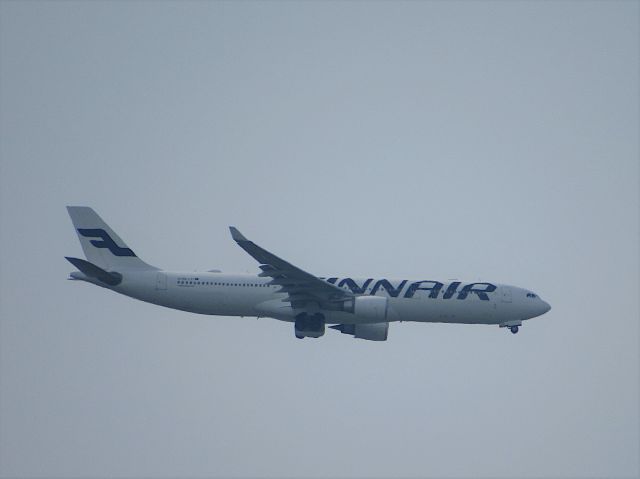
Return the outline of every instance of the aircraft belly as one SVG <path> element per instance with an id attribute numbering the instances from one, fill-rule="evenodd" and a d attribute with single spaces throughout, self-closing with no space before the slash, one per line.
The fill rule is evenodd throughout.
<path id="1" fill-rule="evenodd" d="M 469 298 L 465 300 L 425 298 L 418 299 L 404 299 L 391 301 L 390 305 L 398 312 L 401 321 L 431 322 L 454 323 L 481 324 L 493 324 L 497 321 L 494 317 L 495 309 L 495 302 Z"/>
<path id="2" fill-rule="evenodd" d="M 150 281 L 142 281 L 140 277 L 138 281 L 131 281 L 115 290 L 121 293 L 147 302 L 167 307 L 195 313 L 212 315 L 247 316 L 255 316 L 252 306 L 253 302 L 250 297 L 233 294 L 223 290 L 213 290 L 196 287 L 184 287 L 170 286 L 164 290 L 157 290 Z"/>
<path id="3" fill-rule="evenodd" d="M 193 289 L 189 290 L 180 288 L 175 288 L 162 294 L 157 295 L 157 304 L 186 311 L 203 314 L 226 315 L 231 313 L 231 309 L 226 303 L 224 296 L 210 292 L 198 291 Z"/>

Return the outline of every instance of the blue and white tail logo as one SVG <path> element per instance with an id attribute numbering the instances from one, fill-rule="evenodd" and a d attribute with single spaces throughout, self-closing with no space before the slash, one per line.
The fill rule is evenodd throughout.
<path id="1" fill-rule="evenodd" d="M 132 257 L 136 257 L 135 253 L 131 249 L 118 246 L 108 233 L 103 229 L 88 229 L 78 228 L 78 233 L 87 238 L 101 238 L 98 240 L 90 240 L 90 242 L 94 247 L 108 249 L 113 255 L 121 257 L 129 256 Z"/>
<path id="2" fill-rule="evenodd" d="M 118 234 L 105 223 L 93 209 L 83 206 L 68 206 L 67 209 L 79 239 L 87 261 L 100 268 L 107 271 L 122 271 L 135 269 L 142 270 L 154 270 L 158 269 L 142 261 Z"/>

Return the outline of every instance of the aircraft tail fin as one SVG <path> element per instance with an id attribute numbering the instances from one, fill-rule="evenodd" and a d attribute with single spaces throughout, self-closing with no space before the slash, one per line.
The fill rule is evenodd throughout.
<path id="1" fill-rule="evenodd" d="M 77 233 L 82 247 L 89 264 L 105 270 L 148 269 L 157 269 L 141 260 L 101 218 L 92 208 L 81 206 L 66 206 Z M 79 265 L 72 261 L 72 263 L 82 270 Z"/>

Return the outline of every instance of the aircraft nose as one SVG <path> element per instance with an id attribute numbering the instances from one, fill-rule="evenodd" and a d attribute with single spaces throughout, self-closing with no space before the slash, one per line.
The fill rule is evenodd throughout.
<path id="1" fill-rule="evenodd" d="M 542 301 L 542 310 L 540 314 L 544 314 L 551 310 L 551 308 L 550 304 L 543 300 Z"/>

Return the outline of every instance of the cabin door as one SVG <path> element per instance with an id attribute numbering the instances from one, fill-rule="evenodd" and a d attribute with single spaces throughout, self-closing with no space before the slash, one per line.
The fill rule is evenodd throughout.
<path id="1" fill-rule="evenodd" d="M 166 290 L 167 288 L 167 277 L 165 273 L 157 273 L 156 286 L 156 290 Z"/>

